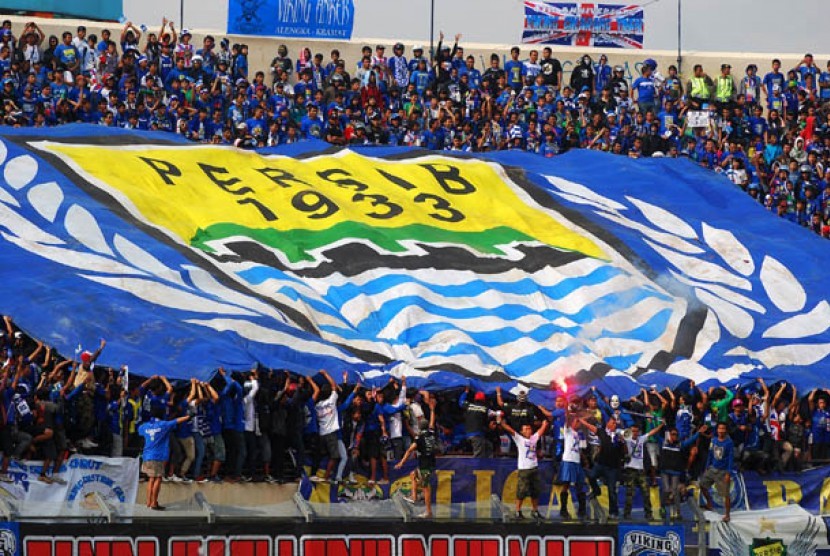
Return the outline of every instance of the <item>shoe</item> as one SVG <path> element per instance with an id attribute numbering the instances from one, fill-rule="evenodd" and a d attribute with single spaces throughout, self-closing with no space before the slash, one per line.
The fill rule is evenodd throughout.
<path id="1" fill-rule="evenodd" d="M 644 516 L 646 521 L 653 521 L 654 519 L 653 513 L 649 512 L 644 514 L 646 515 Z"/>
<path id="2" fill-rule="evenodd" d="M 219 476 L 214 476 L 208 479 L 208 481 L 212 483 L 222 483 L 223 481 L 223 479 Z"/>
<path id="3" fill-rule="evenodd" d="M 242 476 L 241 479 L 242 482 L 248 483 L 253 482 L 253 478 L 250 476 Z"/>
<path id="4" fill-rule="evenodd" d="M 239 478 L 230 476 L 230 477 L 226 476 L 223 480 L 227 483 L 230 484 L 236 484 L 240 482 Z"/>
<path id="5" fill-rule="evenodd" d="M 381 485 L 388 485 L 390 481 L 389 480 L 384 478 L 385 479 L 381 479 L 378 484 Z"/>
<path id="6" fill-rule="evenodd" d="M 562 510 L 564 511 L 560 511 L 560 519 L 564 520 L 568 520 L 572 519 L 572 518 L 571 514 L 566 510 Z"/>
<path id="7" fill-rule="evenodd" d="M 201 484 L 203 484 L 208 482 L 211 480 L 207 477 L 205 476 L 201 476 L 196 479 L 196 483 Z"/>
<path id="8" fill-rule="evenodd" d="M 414 505 L 415 503 L 416 505 L 417 501 L 415 497 L 409 496 L 403 496 L 403 499 L 407 502 Z"/>
<path id="9" fill-rule="evenodd" d="M 540 520 L 544 519 L 540 512 L 536 510 L 533 510 L 531 514 L 531 518 L 538 520 Z"/>
<path id="10" fill-rule="evenodd" d="M 347 480 L 350 484 L 356 484 L 357 482 L 357 480 L 353 472 L 350 472 L 348 477 Z"/>
<path id="11" fill-rule="evenodd" d="M 310 478 L 311 482 L 318 483 L 322 482 L 325 480 L 317 475 L 312 475 Z"/>
<path id="12" fill-rule="evenodd" d="M 152 506 L 151 505 L 150 510 L 159 511 L 164 511 L 165 509 L 165 507 L 161 505 L 155 505 L 157 506 Z"/>
<path id="13" fill-rule="evenodd" d="M 272 476 L 270 474 L 263 476 L 263 480 L 267 483 L 272 484 L 276 483 L 276 479 Z"/>
<path id="14" fill-rule="evenodd" d="M 623 513 L 623 519 L 628 520 L 632 519 L 631 518 L 631 512 L 626 511 L 626 512 Z M 651 514 L 647 514 L 647 516 L 649 515 Z M 647 518 L 648 520 L 648 517 Z"/>
<path id="15" fill-rule="evenodd" d="M 99 445 L 91 439 L 89 438 L 85 438 L 80 441 L 79 442 L 80 447 L 87 449 L 93 448 L 97 448 Z"/>
<path id="16" fill-rule="evenodd" d="M 520 511 L 516 511 L 514 515 L 514 519 L 519 520 L 523 520 L 524 518 L 524 516 L 522 512 Z"/>
<path id="17" fill-rule="evenodd" d="M 59 477 L 53 476 L 52 475 L 51 480 L 51 481 L 56 484 L 62 485 L 66 485 L 67 481 Z"/>
<path id="18" fill-rule="evenodd" d="M 425 511 L 416 516 L 417 518 L 424 519 L 432 519 L 432 514 L 429 514 Z"/>
<path id="19" fill-rule="evenodd" d="M 175 483 L 180 483 L 182 482 L 182 478 L 177 475 L 174 474 L 169 477 L 169 481 Z"/>
<path id="20" fill-rule="evenodd" d="M 161 478 L 164 483 L 168 483 L 173 481 L 173 480 L 172 476 L 165 475 Z"/>
<path id="21" fill-rule="evenodd" d="M 183 484 L 192 484 L 194 481 L 191 479 L 187 477 L 179 477 L 179 482 Z"/>
<path id="22" fill-rule="evenodd" d="M 53 482 L 48 476 L 44 475 L 40 475 L 38 478 L 38 481 L 48 484 L 52 484 Z"/>
<path id="23" fill-rule="evenodd" d="M 6 473 L 2 473 L 1 475 L 0 473 L 0 482 L 10 483 L 14 482 L 14 480 L 10 475 Z"/>

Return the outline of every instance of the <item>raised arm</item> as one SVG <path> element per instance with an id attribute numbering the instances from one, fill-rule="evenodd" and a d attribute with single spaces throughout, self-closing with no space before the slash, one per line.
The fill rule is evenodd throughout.
<path id="1" fill-rule="evenodd" d="M 312 389 L 312 398 L 315 402 L 318 400 L 320 393 L 320 388 L 313 379 L 311 379 L 308 381 Z"/>
<path id="2" fill-rule="evenodd" d="M 496 397 L 497 405 L 502 408 L 504 407 L 504 404 L 502 396 L 502 390 L 500 386 L 496 386 L 495 390 L 496 392 Z"/>

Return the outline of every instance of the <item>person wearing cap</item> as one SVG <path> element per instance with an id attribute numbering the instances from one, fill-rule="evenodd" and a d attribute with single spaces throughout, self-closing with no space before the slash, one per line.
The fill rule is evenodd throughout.
<path id="1" fill-rule="evenodd" d="M 424 46 L 417 44 L 413 46 L 412 53 L 412 57 L 408 63 L 408 67 L 410 74 L 414 72 L 418 67 L 419 62 L 423 60 L 426 66 L 430 65 L 429 64 L 429 60 L 424 56 Z"/>
<path id="2" fill-rule="evenodd" d="M 388 69 L 392 82 L 404 90 L 409 83 L 409 76 L 410 74 L 408 62 L 404 54 L 404 45 L 398 41 L 393 47 L 393 55 L 387 60 Z"/>
<path id="3" fill-rule="evenodd" d="M 715 92 L 714 96 L 716 104 L 721 111 L 724 108 L 730 108 L 736 97 L 736 88 L 734 80 L 731 74 L 731 64 L 725 63 L 721 65 L 721 72 L 715 81 Z"/>
<path id="4" fill-rule="evenodd" d="M 459 398 L 459 405 L 463 411 L 466 437 L 471 444 L 473 457 L 482 458 L 492 456 L 492 444 L 487 440 L 486 436 L 490 419 L 495 418 L 497 413 L 488 407 L 485 393 L 481 391 L 474 393 L 472 402 L 469 400 L 471 389 L 469 384 Z"/>
<path id="5" fill-rule="evenodd" d="M 191 43 L 192 35 L 190 31 L 186 28 L 181 30 L 178 43 L 177 41 L 174 51 L 174 57 L 176 60 L 183 59 L 185 68 L 189 69 L 192 64 L 192 59 L 195 54 L 195 45 Z"/>
<path id="6" fill-rule="evenodd" d="M 371 57 L 371 66 L 380 68 L 383 75 L 380 77 L 385 77 L 386 73 L 388 70 L 388 64 L 389 62 L 385 52 L 386 47 L 382 44 L 378 44 L 375 49 L 375 53 Z"/>
<path id="7" fill-rule="evenodd" d="M 455 57 L 458 50 L 458 42 L 462 35 L 459 33 L 455 35 L 453 47 L 451 48 L 443 43 L 444 35 L 442 31 L 439 34 L 439 40 L 434 59 L 434 65 L 436 85 L 440 87 L 450 82 L 451 78 L 452 61 Z"/>

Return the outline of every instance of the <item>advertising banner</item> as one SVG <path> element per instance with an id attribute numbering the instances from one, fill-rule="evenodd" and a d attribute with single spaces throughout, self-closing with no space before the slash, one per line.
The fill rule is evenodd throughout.
<path id="1" fill-rule="evenodd" d="M 56 0 L 3 0 L 2 7 L 4 13 L 12 13 L 16 11 L 25 11 L 43 13 L 50 13 L 63 16 L 73 16 L 79 18 L 103 21 L 117 21 L 123 16 L 123 0 L 73 0 L 69 2 L 60 2 Z"/>
<path id="2" fill-rule="evenodd" d="M 643 48 L 644 28 L 643 8 L 641 6 L 586 3 L 567 3 L 549 2 L 542 0 L 525 0 L 524 32 L 522 38 L 522 43 L 553 44 L 567 46 L 573 46 L 607 48 Z"/>
<path id="3" fill-rule="evenodd" d="M 685 556 L 685 532 L 683 526 L 652 526 L 643 524 L 631 525 L 622 525 L 618 526 L 618 538 L 619 556 Z"/>
<path id="4" fill-rule="evenodd" d="M 347 40 L 351 38 L 354 22 L 354 0 L 230 0 L 228 14 L 228 34 L 330 39 L 335 40 Z"/>
<path id="5" fill-rule="evenodd" d="M 588 532 L 585 527 L 568 526 L 556 527 L 555 535 L 532 524 L 470 523 L 336 522 L 305 523 L 287 522 L 263 524 L 250 523 L 188 524 L 185 532 L 180 524 L 160 521 L 151 526 L 109 525 L 47 525 L 32 523 L 0 523 L 0 549 L 5 556 L 53 556 L 73 554 L 133 556 L 154 556 L 169 555 L 186 556 L 229 554 L 236 556 L 319 556 L 330 555 L 393 556 L 440 556 L 461 555 L 511 556 L 615 556 L 616 526 L 593 525 Z"/>

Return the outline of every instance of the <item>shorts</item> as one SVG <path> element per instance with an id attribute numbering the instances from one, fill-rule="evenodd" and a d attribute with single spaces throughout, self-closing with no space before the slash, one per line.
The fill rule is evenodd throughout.
<path id="1" fill-rule="evenodd" d="M 153 478 L 157 478 L 163 476 L 165 462 L 161 461 L 149 460 L 151 461 L 144 461 L 142 464 L 141 469 L 148 477 Z"/>
<path id="2" fill-rule="evenodd" d="M 584 471 L 581 465 L 573 462 L 563 461 L 560 466 L 558 477 L 558 482 L 561 484 L 571 484 L 578 485 L 584 483 L 585 479 Z"/>
<path id="3" fill-rule="evenodd" d="M 331 459 L 340 459 L 340 455 L 338 447 L 338 439 L 337 432 L 333 432 L 320 436 L 320 442 L 324 455 L 327 455 Z"/>
<path id="4" fill-rule="evenodd" d="M 205 444 L 210 450 L 214 461 L 225 462 L 226 457 L 226 453 L 224 439 L 221 434 L 218 434 L 205 438 Z"/>
<path id="5" fill-rule="evenodd" d="M 538 467 L 533 469 L 522 469 L 518 470 L 518 474 L 517 491 L 516 496 L 519 501 L 525 498 L 538 499 L 541 489 Z"/>
<path id="6" fill-rule="evenodd" d="M 728 490 L 726 482 L 726 478 L 729 477 L 729 473 L 725 470 L 721 470 L 710 467 L 706 469 L 701 477 L 699 485 L 701 489 L 707 489 L 714 485 L 719 495 L 725 499 L 728 495 Z"/>
<path id="7" fill-rule="evenodd" d="M 419 488 L 427 488 L 431 487 L 432 477 L 434 473 L 434 469 L 424 468 L 418 468 L 416 471 L 416 482 Z"/>
<path id="8" fill-rule="evenodd" d="M 377 431 L 366 431 L 363 438 L 366 458 L 375 459 L 381 458 L 381 446 L 379 432 Z"/>

